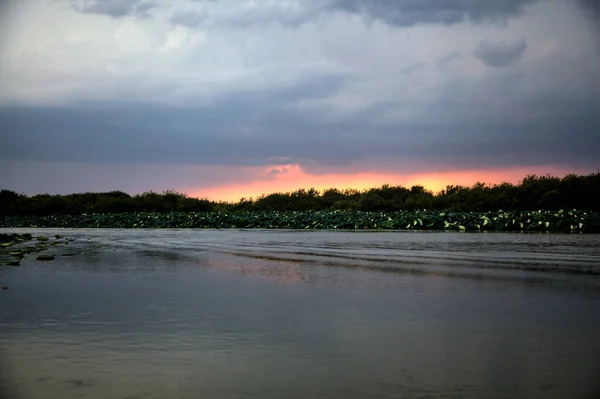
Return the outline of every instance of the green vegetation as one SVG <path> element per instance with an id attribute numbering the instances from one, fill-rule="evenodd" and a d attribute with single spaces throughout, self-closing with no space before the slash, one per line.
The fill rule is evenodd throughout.
<path id="1" fill-rule="evenodd" d="M 407 211 L 390 212 L 329 211 L 256 211 L 184 213 L 180 212 L 162 214 L 152 213 L 69 215 L 30 217 L 17 216 L 0 219 L 0 227 L 35 227 L 110 228 L 266 228 L 289 229 L 399 229 L 422 230 L 487 231 L 544 231 L 577 232 L 600 232 L 600 213 L 571 210 L 567 211 L 525 211 L 469 212 Z"/>
<path id="2" fill-rule="evenodd" d="M 421 186 L 405 187 L 388 185 L 363 191 L 330 189 L 322 192 L 313 189 L 265 195 L 255 199 L 242 199 L 235 203 L 213 202 L 206 199 L 198 199 L 173 191 L 166 191 L 161 194 L 152 192 L 131 196 L 122 192 L 72 194 L 68 195 L 36 195 L 30 197 L 6 190 L 0 191 L 0 227 L 49 227 L 176 228 L 243 228 L 404 229 L 478 231 L 484 230 L 600 232 L 600 172 L 584 176 L 570 175 L 563 178 L 531 175 L 526 177 L 517 185 L 506 183 L 496 185 L 476 184 L 471 187 L 451 186 L 435 194 Z"/>
<path id="3" fill-rule="evenodd" d="M 31 243 L 34 238 L 31 234 L 4 234 L 0 233 L 0 266 L 19 266 L 21 261 L 26 254 L 41 252 L 50 250 L 51 246 L 55 246 L 61 244 L 68 245 L 68 240 L 61 240 L 63 237 L 56 235 L 52 241 L 48 237 L 42 236 L 36 237 L 37 242 L 34 244 Z M 44 253 L 37 256 L 37 260 L 44 261 L 53 260 L 56 255 L 48 253 Z"/>

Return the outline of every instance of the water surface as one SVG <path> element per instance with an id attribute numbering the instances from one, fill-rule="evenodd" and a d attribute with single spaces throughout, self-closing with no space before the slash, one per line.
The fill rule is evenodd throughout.
<path id="1" fill-rule="evenodd" d="M 263 231 L 223 230 L 81 230 L 21 229 L 22 232 L 65 235 L 76 239 L 85 252 L 43 264 L 27 257 L 20 268 L 0 267 L 0 284 L 10 288 L 0 292 L 0 395 L 18 399 L 89 398 L 568 398 L 597 398 L 600 356 L 600 236 L 492 233 Z"/>

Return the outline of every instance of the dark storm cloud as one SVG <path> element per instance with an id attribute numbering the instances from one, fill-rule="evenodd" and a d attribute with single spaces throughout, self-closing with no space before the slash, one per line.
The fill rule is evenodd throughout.
<path id="1" fill-rule="evenodd" d="M 600 2 L 597 0 L 578 0 L 578 3 L 584 8 L 590 11 L 592 16 L 598 19 L 600 19 Z"/>
<path id="2" fill-rule="evenodd" d="M 318 121 L 306 120 L 301 114 L 289 108 L 301 99 L 327 96 L 341 89 L 343 81 L 341 77 L 325 75 L 319 78 L 301 81 L 284 89 L 254 90 L 240 91 L 217 98 L 214 105 L 197 108 L 154 106 L 140 104 L 112 103 L 70 108 L 18 107 L 0 108 L 0 131 L 15 132 L 0 139 L 0 158 L 22 158 L 43 160 L 163 162 L 171 162 L 259 164 L 264 162 L 265 157 L 274 156 L 278 152 L 285 153 L 287 145 L 303 144 L 302 133 L 318 131 Z"/>
<path id="3" fill-rule="evenodd" d="M 368 121 L 355 120 L 341 121 L 308 121 L 299 115 L 289 112 L 275 112 L 268 117 L 254 118 L 250 105 L 224 112 L 214 108 L 202 109 L 166 109 L 159 107 L 121 105 L 118 109 L 13 109 L 0 113 L 1 127 L 18 133 L 4 139 L 0 157 L 5 159 L 67 161 L 182 163 L 256 165 L 273 163 L 272 158 L 287 157 L 292 164 L 310 161 L 317 164 L 344 165 L 361 159 L 393 157 L 399 161 L 419 160 L 425 163 L 469 167 L 496 165 L 577 164 L 597 165 L 597 149 L 600 143 L 595 130 L 600 120 L 590 113 L 570 118 L 549 118 L 541 123 L 531 121 L 506 123 L 501 117 L 454 121 L 453 126 L 419 123 L 404 126 L 392 125 L 375 127 Z M 143 123 L 135 122 L 134 118 L 144 119 Z"/>
<path id="4" fill-rule="evenodd" d="M 81 4 L 73 4 L 73 8 L 80 12 L 85 13 L 101 14 L 116 18 L 134 15 L 143 18 L 149 17 L 148 11 L 153 8 L 157 7 L 157 3 L 149 1 L 139 0 L 86 0 Z"/>
<path id="5" fill-rule="evenodd" d="M 485 64 L 491 67 L 505 67 L 520 59 L 527 47 L 524 37 L 510 41 L 492 41 L 488 39 L 484 39 L 475 46 L 473 53 L 475 57 L 476 57 Z"/>
<path id="6" fill-rule="evenodd" d="M 597 33 L 595 36 L 596 38 L 596 44 L 600 49 L 600 0 L 578 0 L 578 3 L 582 9 L 586 11 L 588 17 Z"/>
<path id="7" fill-rule="evenodd" d="M 597 150 L 600 146 L 600 137 L 597 133 L 600 117 L 596 111 L 600 105 L 597 96 L 566 99 L 539 96 L 530 98 L 511 97 L 511 87 L 502 92 L 498 87 L 507 85 L 504 79 L 481 85 L 475 90 L 462 89 L 462 95 L 455 96 L 461 85 L 448 88 L 449 95 L 441 95 L 438 103 L 421 105 L 431 117 L 410 122 L 383 122 L 385 113 L 401 104 L 379 104 L 359 112 L 334 117 L 327 107 L 309 111 L 295 106 L 298 100 L 334 94 L 342 87 L 342 81 L 325 85 L 332 78 L 328 77 L 313 83 L 306 82 L 280 90 L 254 91 L 223 96 L 211 105 L 202 107 L 172 107 L 117 103 L 66 108 L 16 107 L 0 109 L 0 131 L 11 132 L 1 138 L 0 159 L 97 162 L 133 162 L 254 165 L 272 164 L 275 158 L 287 158 L 286 163 L 305 163 L 343 166 L 359 160 L 387 158 L 403 162 L 419 161 L 435 167 L 440 165 L 475 168 L 496 165 L 598 165 Z"/>
<path id="8" fill-rule="evenodd" d="M 467 20 L 474 21 L 491 21 L 504 20 L 509 17 L 520 14 L 525 6 L 536 2 L 536 0 L 513 0 L 493 1 L 471 0 L 331 0 L 327 8 L 352 13 L 360 13 L 392 25 L 406 27 L 421 23 L 429 23 L 450 25 Z"/>

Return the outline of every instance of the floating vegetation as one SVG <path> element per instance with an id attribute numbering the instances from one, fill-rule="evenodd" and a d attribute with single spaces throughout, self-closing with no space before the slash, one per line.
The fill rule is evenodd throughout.
<path id="1" fill-rule="evenodd" d="M 34 237 L 30 234 L 4 234 L 0 233 L 0 266 L 20 266 L 20 262 L 27 254 L 49 250 L 49 248 L 54 248 L 55 245 L 66 244 L 67 241 L 51 240 L 47 237 L 43 236 Z M 53 260 L 56 254 L 41 254 L 37 256 L 37 260 L 44 261 Z M 29 242 L 35 239 L 37 241 L 33 247 Z M 56 248 L 52 251 L 56 253 Z"/>
<path id="2" fill-rule="evenodd" d="M 596 233 L 600 233 L 600 213 L 574 210 L 542 211 L 452 212 L 426 211 L 369 212 L 361 211 L 329 211 L 286 211 L 216 212 L 131 213 L 42 216 L 7 216 L 0 219 L 0 227 L 91 228 L 234 228 L 249 229 L 253 228 L 272 229 L 350 229 L 354 230 L 373 229 L 418 230 L 483 231 L 506 231 Z M 36 247 L 47 243 L 42 240 L 37 242 Z"/>

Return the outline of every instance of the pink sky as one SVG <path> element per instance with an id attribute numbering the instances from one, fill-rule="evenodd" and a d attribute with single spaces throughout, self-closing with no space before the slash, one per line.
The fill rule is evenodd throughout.
<path id="1" fill-rule="evenodd" d="M 237 201 L 241 198 L 256 198 L 261 195 L 277 192 L 288 192 L 303 188 L 305 189 L 314 188 L 321 191 L 330 188 L 344 189 L 349 188 L 361 190 L 381 186 L 385 184 L 406 186 L 421 185 L 430 190 L 436 192 L 444 188 L 448 185 L 461 185 L 470 186 L 477 182 L 496 184 L 504 182 L 517 183 L 529 174 L 543 175 L 549 174 L 561 177 L 570 173 L 586 174 L 594 171 L 589 171 L 570 169 L 563 169 L 551 166 L 518 167 L 484 170 L 453 170 L 437 173 L 399 174 L 383 173 L 362 173 L 346 174 L 336 173 L 316 175 L 308 173 L 299 165 L 281 165 L 264 168 L 259 168 L 248 174 L 253 176 L 243 183 L 217 185 L 198 189 L 191 188 L 185 191 L 191 196 L 218 201 Z"/>

